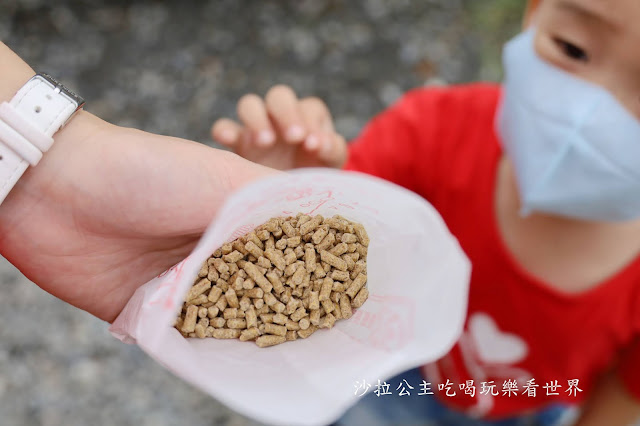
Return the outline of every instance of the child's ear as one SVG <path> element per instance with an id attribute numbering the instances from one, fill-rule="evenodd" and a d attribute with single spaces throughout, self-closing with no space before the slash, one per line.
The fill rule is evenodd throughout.
<path id="1" fill-rule="evenodd" d="M 523 29 L 527 29 L 533 23 L 535 15 L 542 0 L 528 0 L 523 18 Z"/>

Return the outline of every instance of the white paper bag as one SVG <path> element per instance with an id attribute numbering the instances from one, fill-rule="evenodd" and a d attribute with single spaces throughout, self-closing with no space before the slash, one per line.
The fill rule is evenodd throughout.
<path id="1" fill-rule="evenodd" d="M 201 389 L 240 413 L 266 423 L 294 425 L 318 425 L 331 423 L 356 401 L 356 382 L 375 383 L 410 368 L 436 360 L 448 351 L 460 335 L 466 313 L 470 265 L 458 244 L 432 206 L 415 194 L 388 182 L 362 174 L 322 169 L 308 169 L 278 175 L 251 184 L 229 197 L 191 255 L 183 261 L 138 289 L 110 330 L 117 337 L 126 342 L 134 342 L 173 373 Z M 321 329 L 309 337 L 268 348 L 258 348 L 254 343 L 235 340 L 185 339 L 172 326 L 186 293 L 193 283 L 202 263 L 221 245 L 244 234 L 272 217 L 294 215 L 299 212 L 329 216 L 338 214 L 364 225 L 370 237 L 367 274 L 370 297 L 351 319 L 338 321 L 332 330 Z"/>

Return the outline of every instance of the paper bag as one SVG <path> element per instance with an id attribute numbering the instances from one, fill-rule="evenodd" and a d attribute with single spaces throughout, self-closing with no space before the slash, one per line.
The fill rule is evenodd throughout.
<path id="1" fill-rule="evenodd" d="M 152 357 L 172 372 L 242 414 L 270 424 L 318 425 L 331 423 L 356 401 L 356 383 L 375 383 L 407 369 L 436 360 L 448 351 L 460 335 L 466 313 L 470 265 L 459 245 L 433 207 L 416 194 L 388 182 L 363 174 L 321 169 L 307 169 L 278 175 L 255 182 L 229 197 L 193 252 L 183 261 L 139 288 L 110 329 L 112 333 L 125 342 L 136 343 Z M 329 216 L 337 214 L 364 225 L 371 240 L 367 258 L 369 299 L 350 319 L 338 321 L 332 330 L 320 329 L 310 337 L 267 348 L 258 348 L 255 343 L 232 340 L 184 338 L 172 326 L 186 293 L 193 284 L 202 263 L 221 245 L 244 234 L 273 217 L 295 215 L 299 212 Z"/>

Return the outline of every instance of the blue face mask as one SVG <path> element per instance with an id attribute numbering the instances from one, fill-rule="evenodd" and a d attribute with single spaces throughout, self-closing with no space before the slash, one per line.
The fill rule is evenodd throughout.
<path id="1" fill-rule="evenodd" d="M 537 56 L 534 49 L 534 30 L 529 30 L 517 36 L 505 46 L 503 58 L 505 72 L 504 93 L 496 118 L 496 127 L 506 154 L 514 164 L 520 195 L 523 215 L 536 211 L 593 221 L 624 221 L 640 218 L 640 122 L 615 99 L 613 95 L 601 87 L 580 79 L 547 63 Z"/>

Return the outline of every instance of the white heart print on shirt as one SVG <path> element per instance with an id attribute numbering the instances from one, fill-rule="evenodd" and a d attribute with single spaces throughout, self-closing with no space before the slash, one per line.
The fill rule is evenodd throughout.
<path id="1" fill-rule="evenodd" d="M 514 334 L 501 331 L 493 319 L 488 315 L 484 313 L 475 313 L 470 318 L 468 324 L 468 329 L 474 343 L 477 354 L 481 361 L 485 363 L 498 364 L 513 364 L 521 361 L 528 355 L 528 347 L 525 341 L 518 336 Z"/>
<path id="2" fill-rule="evenodd" d="M 531 373 L 513 365 L 524 360 L 527 356 L 529 351 L 527 343 L 518 335 L 500 330 L 494 319 L 484 312 L 477 312 L 470 315 L 466 328 L 463 332 L 458 343 L 464 365 L 476 386 L 480 389 L 481 383 L 492 380 L 497 382 L 497 391 L 501 392 L 501 385 L 503 380 L 516 380 L 520 384 L 532 377 Z M 469 415 L 475 417 L 481 417 L 489 413 L 494 405 L 494 395 L 475 393 L 474 404 L 466 410 Z M 447 379 L 445 370 L 444 372 L 434 363 L 427 366 L 427 376 L 438 383 L 443 383 Z M 447 365 L 446 361 L 450 355 L 446 355 L 438 364 Z"/>

